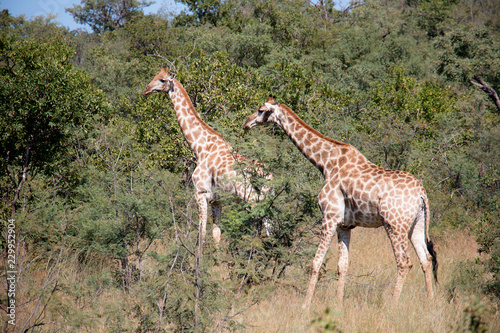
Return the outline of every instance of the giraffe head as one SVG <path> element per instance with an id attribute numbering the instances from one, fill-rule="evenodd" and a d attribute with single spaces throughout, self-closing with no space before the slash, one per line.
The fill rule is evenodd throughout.
<path id="1" fill-rule="evenodd" d="M 156 75 L 153 79 L 147 86 L 142 93 L 143 95 L 147 95 L 151 93 L 160 92 L 164 92 L 173 91 L 174 85 L 174 80 L 175 74 L 168 74 L 169 67 L 163 66 L 159 74 Z"/>
<path id="2" fill-rule="evenodd" d="M 258 110 L 247 119 L 243 126 L 244 129 L 247 130 L 259 125 L 269 123 L 277 123 L 278 120 L 275 114 L 275 110 L 279 107 L 279 104 L 275 102 L 273 96 L 269 96 L 266 102 L 259 106 Z"/>

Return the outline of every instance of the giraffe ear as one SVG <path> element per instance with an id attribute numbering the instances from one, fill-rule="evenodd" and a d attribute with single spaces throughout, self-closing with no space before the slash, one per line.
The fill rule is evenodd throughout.
<path id="1" fill-rule="evenodd" d="M 172 73 L 170 76 L 171 79 L 174 79 L 176 75 L 176 73 Z"/>

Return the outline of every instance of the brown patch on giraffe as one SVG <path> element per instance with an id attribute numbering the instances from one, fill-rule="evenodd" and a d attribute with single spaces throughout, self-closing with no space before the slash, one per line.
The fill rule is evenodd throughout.
<path id="1" fill-rule="evenodd" d="M 298 132 L 295 137 L 297 138 L 297 142 L 302 142 L 304 141 L 305 133 L 307 133 L 303 130 L 302 130 L 298 131 Z"/>
<path id="2" fill-rule="evenodd" d="M 343 167 L 341 168 L 339 168 L 338 176 L 342 179 L 346 178 L 348 176 L 349 172 L 349 170 L 347 168 Z"/>
<path id="3" fill-rule="evenodd" d="M 197 141 L 198 144 L 203 145 L 207 142 L 207 141 L 206 137 L 202 136 L 203 137 L 199 137 L 199 139 Z"/>
<path id="4" fill-rule="evenodd" d="M 201 136 L 202 132 L 200 129 L 197 129 L 191 132 L 191 133 L 194 139 L 196 139 Z"/>
<path id="5" fill-rule="evenodd" d="M 351 169 L 352 170 L 349 175 L 349 177 L 356 179 L 358 179 L 359 178 L 361 174 L 359 170 L 352 164 L 347 164 L 345 168 L 347 169 Z"/>
<path id="6" fill-rule="evenodd" d="M 324 150 L 321 150 L 320 155 L 320 159 L 324 160 L 323 161 L 327 159 L 329 156 L 330 155 L 328 151 Z"/>
<path id="7" fill-rule="evenodd" d="M 347 162 L 347 158 L 344 156 L 340 156 L 342 157 L 338 158 L 338 164 L 339 168 L 342 168 Z"/>

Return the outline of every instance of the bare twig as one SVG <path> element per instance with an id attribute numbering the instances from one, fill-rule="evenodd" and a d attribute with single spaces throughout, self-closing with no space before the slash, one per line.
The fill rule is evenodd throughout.
<path id="1" fill-rule="evenodd" d="M 156 50 L 154 54 L 147 54 L 150 56 L 159 58 L 164 60 L 168 62 L 169 66 L 169 69 L 174 72 L 177 72 L 177 70 L 174 64 L 170 60 L 165 57 L 161 55 L 160 55 Z"/>

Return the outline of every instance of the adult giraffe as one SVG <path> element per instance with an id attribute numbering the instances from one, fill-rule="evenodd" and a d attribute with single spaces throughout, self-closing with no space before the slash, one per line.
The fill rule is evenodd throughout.
<path id="1" fill-rule="evenodd" d="M 393 301 L 398 300 L 406 277 L 412 265 L 408 252 L 408 238 L 410 238 L 421 264 L 425 277 L 428 298 L 433 297 L 432 271 L 437 282 L 437 260 L 433 245 L 428 236 L 429 218 L 429 205 L 425 189 L 419 181 L 407 172 L 384 169 L 372 163 L 352 146 L 326 137 L 306 124 L 287 106 L 275 102 L 273 97 L 269 97 L 266 103 L 262 105 L 245 122 L 244 129 L 248 130 L 255 126 L 267 123 L 275 123 L 281 127 L 305 157 L 322 172 L 326 182 L 319 194 L 319 205 L 323 214 L 321 240 L 313 262 L 312 274 L 303 307 L 309 309 L 321 266 L 334 234 L 337 230 L 339 252 L 338 271 L 337 304 L 341 306 L 343 301 L 343 293 L 348 265 L 348 253 L 351 229 L 357 226 L 375 228 L 383 226 L 387 232 L 393 248 L 396 261 L 398 274 L 393 293 Z"/>
<path id="2" fill-rule="evenodd" d="M 193 151 L 196 158 L 196 167 L 193 173 L 192 178 L 195 190 L 195 196 L 198 209 L 199 223 L 201 231 L 200 249 L 205 238 L 209 203 L 211 204 L 213 217 L 213 225 L 212 232 L 216 243 L 220 242 L 221 231 L 216 222 L 220 216 L 221 207 L 214 189 L 217 185 L 225 191 L 232 192 L 244 200 L 257 201 L 263 199 L 266 189 L 259 194 L 248 181 L 249 173 L 233 169 L 234 163 L 248 162 L 255 165 L 259 173 L 263 175 L 260 162 L 251 160 L 233 152 L 230 144 L 218 133 L 203 121 L 195 110 L 187 93 L 181 84 L 174 78 L 176 74 L 170 74 L 167 67 L 163 67 L 160 71 L 146 87 L 142 94 L 147 95 L 153 93 L 167 92 L 173 104 L 176 116 L 182 132 L 187 142 Z M 271 175 L 265 177 L 270 179 Z"/>

